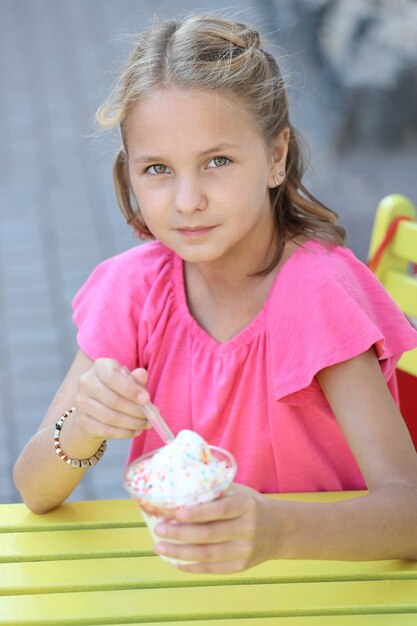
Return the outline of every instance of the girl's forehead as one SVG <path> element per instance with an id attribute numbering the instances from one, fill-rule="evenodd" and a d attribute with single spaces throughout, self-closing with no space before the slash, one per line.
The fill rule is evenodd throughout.
<path id="1" fill-rule="evenodd" d="M 162 109 L 177 113 L 184 110 L 199 109 L 209 113 L 215 112 L 219 114 L 235 114 L 238 110 L 242 113 L 246 113 L 243 101 L 238 99 L 235 95 L 227 91 L 214 90 L 212 91 L 174 86 L 167 86 L 163 87 L 156 87 L 140 99 L 134 108 L 136 110 L 143 113 L 148 113 L 153 111 Z"/>
<path id="2" fill-rule="evenodd" d="M 235 101 L 229 93 L 193 90 L 175 87 L 155 88 L 133 107 L 125 126 L 125 137 L 128 144 L 169 143 L 173 141 L 183 142 L 193 140 L 200 142 L 220 140 L 225 143 L 244 143 L 249 140 L 249 136 L 259 133 L 243 103 Z"/>

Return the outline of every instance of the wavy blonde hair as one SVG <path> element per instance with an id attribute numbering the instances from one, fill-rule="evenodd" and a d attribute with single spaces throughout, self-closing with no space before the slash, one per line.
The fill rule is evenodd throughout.
<path id="1" fill-rule="evenodd" d="M 96 116 L 98 122 L 105 130 L 119 125 L 123 145 L 116 156 L 113 168 L 113 175 L 117 199 L 124 216 L 140 237 L 146 239 L 154 238 L 143 220 L 130 185 L 125 137 L 126 125 L 132 108 L 155 87 L 167 86 L 221 92 L 242 102 L 269 145 L 279 132 L 288 127 L 290 132 L 285 179 L 279 186 L 270 190 L 271 203 L 276 225 L 274 258 L 260 274 L 266 274 L 277 265 L 283 253 L 285 242 L 298 236 L 323 240 L 336 245 L 344 244 L 345 230 L 336 223 L 338 216 L 313 196 L 302 183 L 305 166 L 296 132 L 289 120 L 288 100 L 282 76 L 276 58 L 264 49 L 258 32 L 249 26 L 207 13 L 188 15 L 184 20 L 169 19 L 153 25 L 141 35 L 135 45 L 128 64 L 109 99 L 98 110 Z"/>

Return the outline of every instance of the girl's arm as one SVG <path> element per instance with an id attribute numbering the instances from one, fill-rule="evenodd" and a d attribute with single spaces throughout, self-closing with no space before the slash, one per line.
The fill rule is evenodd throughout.
<path id="1" fill-rule="evenodd" d="M 417 455 L 407 428 L 389 392 L 373 349 L 353 359 L 325 369 L 318 374 L 318 379 L 361 470 L 369 491 L 369 495 L 356 499 L 333 504 L 315 505 L 311 507 L 291 507 L 292 515 L 289 526 L 289 540 L 284 556 L 291 558 L 325 558 L 357 560 L 397 558 L 417 559 Z"/>
<path id="2" fill-rule="evenodd" d="M 15 484 L 27 506 L 35 513 L 45 513 L 59 505 L 71 494 L 87 470 L 73 469 L 63 462 L 55 452 L 54 445 L 55 424 L 67 409 L 75 405 L 77 409 L 76 413 L 69 416 L 63 425 L 60 438 L 62 448 L 70 458 L 83 459 L 93 456 L 104 440 L 114 438 L 131 438 L 148 426 L 138 402 L 148 400 L 148 393 L 142 388 L 146 383 L 146 370 L 136 370 L 132 373 L 134 378 L 127 375 L 116 361 L 109 359 L 100 359 L 94 363 L 83 352 L 79 351 L 62 384 L 51 404 L 38 430 L 25 447 L 16 462 L 13 474 Z M 94 467 L 88 471 L 100 471 Z"/>
<path id="3" fill-rule="evenodd" d="M 373 349 L 348 361 L 324 369 L 318 375 L 318 379 L 360 467 L 369 491 L 369 495 L 336 503 L 321 503 L 273 501 L 248 488 L 234 486 L 235 494 L 214 502 L 197 507 L 179 510 L 176 518 L 181 524 L 160 524 L 156 530 L 162 539 L 157 545 L 158 551 L 177 558 L 200 561 L 197 565 L 179 566 L 188 571 L 222 573 L 241 570 L 271 558 L 365 560 L 398 558 L 417 559 L 417 455 L 404 422 L 390 394 Z M 176 539 L 187 542 L 184 546 L 165 543 L 161 537 Z"/>

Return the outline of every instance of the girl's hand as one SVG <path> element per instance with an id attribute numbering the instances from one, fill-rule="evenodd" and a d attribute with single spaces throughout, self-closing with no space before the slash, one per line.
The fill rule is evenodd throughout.
<path id="1" fill-rule="evenodd" d="M 218 500 L 192 507 L 182 507 L 176 512 L 174 524 L 168 521 L 159 523 L 154 530 L 161 539 L 155 546 L 156 552 L 165 556 L 198 562 L 190 565 L 176 564 L 177 568 L 187 572 L 222 574 L 241 571 L 276 556 L 271 544 L 274 533 L 271 532 L 272 516 L 268 514 L 270 501 L 254 490 L 238 484 L 233 484 L 230 493 Z M 181 544 L 169 543 L 169 540 L 177 540 L 185 543 Z"/>
<path id="2" fill-rule="evenodd" d="M 140 404 L 149 401 L 149 395 L 145 388 L 147 380 L 147 371 L 139 368 L 131 372 L 112 359 L 102 358 L 94 362 L 91 368 L 80 377 L 76 397 L 76 418 L 78 427 L 87 437 L 101 441 L 105 439 L 127 439 L 139 434 L 145 429 L 149 428 L 149 424 L 141 409 Z"/>

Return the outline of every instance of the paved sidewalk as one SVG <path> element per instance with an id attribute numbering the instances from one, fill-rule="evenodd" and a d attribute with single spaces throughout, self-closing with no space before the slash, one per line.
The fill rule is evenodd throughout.
<path id="1" fill-rule="evenodd" d="M 96 264 L 103 259 L 137 244 L 119 211 L 114 195 L 111 176 L 112 157 L 118 142 L 116 138 L 94 137 L 93 115 L 112 82 L 112 76 L 129 48 L 121 36 L 140 30 L 149 23 L 153 11 L 168 16 L 200 6 L 194 2 L 139 2 L 131 0 L 0 0 L 0 135 L 2 139 L 0 170 L 1 207 L 0 234 L 0 349 L 1 357 L 0 392 L 0 502 L 20 501 L 11 479 L 13 465 L 20 451 L 39 424 L 75 353 L 75 331 L 71 317 L 70 300 Z M 127 496 L 120 486 L 128 442 L 112 441 L 99 466 L 87 474 L 73 495 L 74 499 L 114 498 Z M 240 2 L 240 8 L 250 18 L 258 12 L 250 2 Z M 220 8 L 222 3 L 211 1 L 210 8 Z"/>
<path id="2" fill-rule="evenodd" d="M 117 207 L 111 181 L 111 161 L 118 140 L 107 137 L 93 138 L 92 118 L 127 47 L 118 36 L 138 30 L 148 23 L 151 15 L 150 7 L 165 16 L 202 5 L 195 2 L 142 2 L 128 0 L 0 0 L 0 135 L 2 139 L 0 154 L 1 217 L 0 222 L 0 340 L 0 503 L 20 501 L 11 481 L 12 467 L 19 452 L 36 429 L 75 353 L 75 331 L 71 318 L 71 299 L 95 265 L 103 259 L 136 244 Z M 345 155 L 333 155 L 324 141 L 325 110 L 320 113 L 319 78 L 312 76 L 296 99 L 295 120 L 303 126 L 312 144 L 314 173 L 309 175 L 312 191 L 340 212 L 349 232 L 352 248 L 364 259 L 375 204 L 386 192 L 399 191 L 416 197 L 414 180 L 417 163 L 415 144 L 410 143 L 395 154 L 360 149 Z M 72 497 L 76 499 L 113 498 L 126 497 L 120 483 L 128 443 L 113 441 L 98 467 L 90 471 Z M 243 21 L 253 21 L 296 54 L 296 64 L 302 57 L 293 42 L 286 40 L 285 13 L 277 14 L 273 2 L 246 0 L 231 9 Z M 208 8 L 221 8 L 222 2 L 209 1 Z"/>

